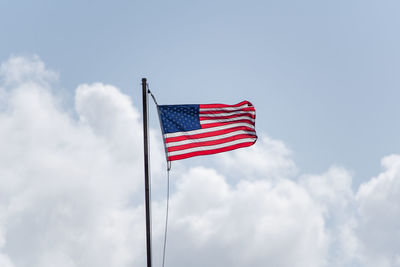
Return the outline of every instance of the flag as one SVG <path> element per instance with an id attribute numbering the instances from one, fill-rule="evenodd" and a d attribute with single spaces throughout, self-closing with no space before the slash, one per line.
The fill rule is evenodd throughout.
<path id="1" fill-rule="evenodd" d="M 234 105 L 218 104 L 182 105 L 158 105 L 158 109 L 161 125 L 163 132 L 165 148 L 168 161 L 178 160 L 201 155 L 209 155 L 232 150 L 253 145 L 257 141 L 257 136 L 255 130 L 255 118 L 256 116 L 254 107 L 249 101 L 244 101 Z"/>

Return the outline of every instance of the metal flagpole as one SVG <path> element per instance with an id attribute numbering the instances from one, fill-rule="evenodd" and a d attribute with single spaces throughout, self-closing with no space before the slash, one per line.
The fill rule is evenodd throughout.
<path id="1" fill-rule="evenodd" d="M 150 193 L 149 170 L 149 154 L 148 147 L 149 149 L 148 136 L 148 115 L 147 84 L 147 79 L 142 77 L 142 85 L 143 107 L 143 127 L 144 149 L 144 163 L 145 185 L 145 200 L 146 222 L 146 235 L 147 257 L 147 267 L 152 267 L 151 246 L 151 210 Z"/>

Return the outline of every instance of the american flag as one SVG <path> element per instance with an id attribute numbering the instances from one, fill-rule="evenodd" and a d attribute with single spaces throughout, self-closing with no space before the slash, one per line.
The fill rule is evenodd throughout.
<path id="1" fill-rule="evenodd" d="M 234 105 L 218 104 L 182 105 L 157 105 L 164 137 L 167 160 L 171 161 L 183 159 L 195 156 L 213 154 L 232 150 L 253 145 L 257 141 L 257 136 L 255 130 L 255 118 L 256 116 L 254 107 L 249 101 L 244 101 Z"/>

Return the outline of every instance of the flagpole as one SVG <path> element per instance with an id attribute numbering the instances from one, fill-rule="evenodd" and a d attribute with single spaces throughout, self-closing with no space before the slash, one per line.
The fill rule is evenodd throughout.
<path id="1" fill-rule="evenodd" d="M 149 170 L 149 154 L 148 147 L 149 149 L 148 136 L 148 115 L 147 84 L 147 79 L 142 77 L 142 86 L 143 108 L 143 127 L 144 149 L 144 163 L 145 185 L 145 200 L 146 222 L 146 237 L 147 259 L 147 267 L 152 267 L 152 262 L 151 249 L 152 251 L 151 242 L 151 210 L 150 193 Z"/>

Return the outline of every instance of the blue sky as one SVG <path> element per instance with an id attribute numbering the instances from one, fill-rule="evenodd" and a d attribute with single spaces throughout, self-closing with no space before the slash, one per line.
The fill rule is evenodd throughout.
<path id="1" fill-rule="evenodd" d="M 136 238 L 143 228 L 141 144 L 140 134 L 141 78 L 146 77 L 160 104 L 237 103 L 243 100 L 251 100 L 257 111 L 256 128 L 260 138 L 253 148 L 214 156 L 189 159 L 173 165 L 171 230 L 168 265 L 173 266 L 188 266 L 193 258 L 198 258 L 198 266 L 210 265 L 208 258 L 218 266 L 264 266 L 265 260 L 279 266 L 372 266 L 377 267 L 400 266 L 398 217 L 400 210 L 394 203 L 400 202 L 400 127 L 398 123 L 400 91 L 400 36 L 400 2 L 392 0 L 283 1 L 49 1 L 20 1 L 0 0 L 0 119 L 0 189 L 0 255 L 0 265 L 8 267 L 95 266 L 143 266 L 143 237 Z M 153 191 L 155 251 L 160 253 L 165 199 L 165 172 L 156 111 L 151 105 Z M 188 252 L 181 258 L 182 249 Z"/>
<path id="2" fill-rule="evenodd" d="M 397 138 L 400 130 L 395 122 L 400 109 L 397 100 L 399 96 L 399 38 L 397 32 L 400 22 L 398 15 L 399 4 L 395 1 L 246 1 L 204 1 L 198 2 L 176 1 L 119 1 L 115 2 L 103 1 L 2 1 L 0 22 L 4 40 L 0 45 L 0 59 L 5 60 L 11 55 L 38 54 L 48 66 L 60 73 L 60 87 L 71 93 L 79 83 L 99 81 L 115 85 L 131 96 L 135 104 L 139 105 L 140 77 L 146 77 L 161 103 L 200 103 L 219 102 L 234 103 L 246 98 L 254 103 L 258 113 L 257 128 L 275 138 L 281 139 L 295 152 L 294 159 L 303 172 L 322 171 L 332 164 L 338 164 L 354 171 L 357 183 L 374 175 L 380 170 L 379 159 L 385 155 L 398 152 L 400 148 Z"/>

